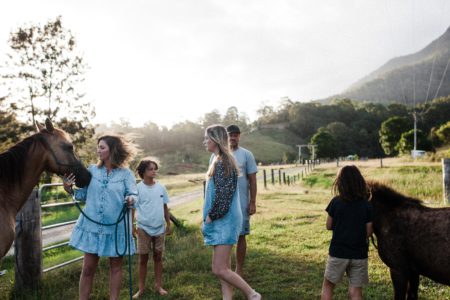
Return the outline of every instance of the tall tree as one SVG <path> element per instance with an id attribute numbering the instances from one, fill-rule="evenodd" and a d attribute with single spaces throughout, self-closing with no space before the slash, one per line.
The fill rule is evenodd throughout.
<path id="1" fill-rule="evenodd" d="M 400 139 L 397 144 L 396 147 L 399 153 L 404 154 L 409 154 L 414 148 L 414 130 L 412 129 L 402 134 Z M 421 130 L 417 130 L 417 149 L 419 150 L 432 151 L 434 150 L 432 144 Z"/>
<path id="2" fill-rule="evenodd" d="M 62 26 L 61 16 L 43 25 L 32 25 L 19 28 L 10 34 L 9 44 L 11 52 L 7 54 L 7 58 L 1 75 L 9 93 L 9 98 L 11 102 L 17 103 L 17 114 L 21 117 L 25 116 L 34 124 L 36 118 L 41 119 L 48 117 L 64 129 L 77 128 L 79 135 L 84 137 L 73 142 L 81 145 L 84 138 L 92 136 L 93 132 L 92 127 L 89 122 L 94 115 L 94 111 L 89 102 L 85 101 L 81 86 L 87 66 L 83 58 L 76 50 L 76 41 L 71 32 Z"/>
<path id="3" fill-rule="evenodd" d="M 437 136 L 438 136 L 442 143 L 442 144 L 446 145 L 450 144 L 450 121 L 440 127 L 436 132 Z"/>
<path id="4" fill-rule="evenodd" d="M 2 105 L 5 98 L 0 96 L 0 153 L 6 150 L 12 146 L 17 142 L 18 142 L 24 132 L 30 129 L 32 129 L 23 124 L 18 121 L 15 114 L 7 108 Z"/>
<path id="5" fill-rule="evenodd" d="M 217 109 L 215 109 L 210 112 L 206 113 L 205 114 L 201 121 L 203 127 L 205 128 L 209 126 L 214 124 L 218 124 L 222 123 L 222 119 L 221 115 Z"/>
<path id="6" fill-rule="evenodd" d="M 323 128 L 320 128 L 317 133 L 313 135 L 311 139 L 311 143 L 317 145 L 317 154 L 316 152 L 317 157 L 322 158 L 336 158 L 338 155 L 337 143 L 334 137 L 328 132 Z"/>
<path id="7" fill-rule="evenodd" d="M 222 122 L 224 126 L 228 126 L 229 125 L 234 124 L 240 127 L 241 132 L 247 131 L 248 127 L 247 122 L 248 118 L 247 117 L 244 113 L 240 114 L 236 106 L 232 106 L 227 109 L 227 110 L 223 118 Z"/>
<path id="8" fill-rule="evenodd" d="M 413 123 L 405 117 L 391 117 L 385 121 L 381 124 L 381 128 L 379 132 L 380 139 L 380 143 L 382 147 L 384 152 L 388 155 L 393 155 L 397 154 L 397 150 L 396 146 L 400 139 L 402 134 L 411 129 Z"/>

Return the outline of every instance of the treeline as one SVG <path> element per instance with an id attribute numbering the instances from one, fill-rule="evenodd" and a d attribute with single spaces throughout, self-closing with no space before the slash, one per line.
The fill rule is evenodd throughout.
<path id="1" fill-rule="evenodd" d="M 262 114 L 257 121 L 258 126 L 279 122 L 285 122 L 288 129 L 294 132 L 301 138 L 317 146 L 317 157 L 322 158 L 333 158 L 351 155 L 355 155 L 367 157 L 382 157 L 386 155 L 396 155 L 400 153 L 407 153 L 413 149 L 413 136 L 411 131 L 414 127 L 414 113 L 417 117 L 418 139 L 418 149 L 432 151 L 437 147 L 448 143 L 449 135 L 448 130 L 450 117 L 450 97 L 441 98 L 413 107 L 397 103 L 387 104 L 354 102 L 348 99 L 335 100 L 330 104 L 326 105 L 316 102 L 302 103 L 285 100 L 277 111 L 270 107 L 265 107 L 260 110 Z M 402 119 L 401 125 L 395 120 Z M 390 124 L 394 126 L 385 126 Z"/>
<path id="2" fill-rule="evenodd" d="M 210 153 L 208 153 L 203 145 L 204 136 L 206 127 L 213 124 L 237 124 L 243 132 L 248 132 L 251 126 L 245 113 L 239 113 L 238 109 L 234 106 L 229 108 L 223 116 L 218 110 L 214 110 L 206 114 L 197 122 L 187 120 L 176 124 L 169 129 L 164 126 L 160 126 L 153 122 L 149 121 L 141 127 L 132 127 L 129 122 L 123 120 L 119 123 L 113 123 L 109 125 L 102 124 L 98 126 L 96 130 L 97 134 L 108 133 L 115 133 L 124 134 L 134 140 L 141 150 L 136 160 L 146 156 L 151 156 L 159 160 L 163 164 L 162 172 L 168 173 L 203 172 L 209 160 Z"/>
<path id="3" fill-rule="evenodd" d="M 450 97 L 437 99 L 414 108 L 399 104 L 379 104 L 354 102 L 348 99 L 338 100 L 326 105 L 315 102 L 302 103 L 284 99 L 278 107 L 264 106 L 257 111 L 258 117 L 256 121 L 250 123 L 246 115 L 240 113 L 236 107 L 230 107 L 223 116 L 216 110 L 204 115 L 198 122 L 186 121 L 175 124 L 172 128 L 161 127 L 151 121 L 139 128 L 134 128 L 124 121 L 119 124 L 114 123 L 109 126 L 101 126 L 97 128 L 98 133 L 110 131 L 132 135 L 142 151 L 140 156 L 152 155 L 159 158 L 168 170 L 175 172 L 204 171 L 209 155 L 202 144 L 205 128 L 212 124 L 220 123 L 225 125 L 238 124 L 243 132 L 242 145 L 248 147 L 257 154 L 257 162 L 266 163 L 292 162 L 298 159 L 298 151 L 297 144 L 317 144 L 316 158 L 333 158 L 354 155 L 361 157 L 378 157 L 391 156 L 408 152 L 413 149 L 414 112 L 417 117 L 418 149 L 432 151 L 437 147 L 450 143 Z M 275 156 L 262 148 L 272 148 L 281 143 L 289 147 L 282 150 Z"/>

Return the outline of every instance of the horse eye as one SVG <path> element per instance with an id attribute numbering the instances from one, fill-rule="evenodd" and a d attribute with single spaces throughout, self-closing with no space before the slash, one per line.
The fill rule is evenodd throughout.
<path id="1" fill-rule="evenodd" d="M 68 145 L 65 145 L 66 150 L 68 151 L 73 152 L 74 148 L 75 147 L 71 144 L 66 144 Z"/>

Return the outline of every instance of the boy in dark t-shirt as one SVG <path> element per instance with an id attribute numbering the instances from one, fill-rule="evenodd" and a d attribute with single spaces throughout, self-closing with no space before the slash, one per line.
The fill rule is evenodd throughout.
<path id="1" fill-rule="evenodd" d="M 351 299 L 362 299 L 362 287 L 368 283 L 368 237 L 373 233 L 372 224 L 373 216 L 371 204 L 368 202 L 369 194 L 367 186 L 364 179 L 356 166 L 346 166 L 341 169 L 334 183 L 333 188 L 334 192 L 337 196 L 332 199 L 326 209 L 328 215 L 326 228 L 333 231 L 332 238 L 329 249 L 329 255 L 323 281 L 322 292 L 322 299 L 332 299 L 334 286 L 342 280 L 344 273 L 346 273 L 349 281 L 349 295 Z"/>

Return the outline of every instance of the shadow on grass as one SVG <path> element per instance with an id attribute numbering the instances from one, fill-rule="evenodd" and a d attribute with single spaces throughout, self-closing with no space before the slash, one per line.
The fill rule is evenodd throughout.
<path id="1" fill-rule="evenodd" d="M 282 247 L 271 248 L 276 250 L 269 250 L 265 247 L 255 246 L 249 248 L 245 269 L 244 277 L 252 287 L 261 293 L 264 299 L 276 300 L 303 299 L 320 299 L 320 294 L 326 257 L 326 253 L 321 250 L 309 250 L 306 246 L 304 251 L 284 253 Z M 153 262 L 149 260 L 146 294 L 141 299 L 187 299 L 192 300 L 221 299 L 220 284 L 218 279 L 211 273 L 211 262 L 212 248 L 203 246 L 201 233 L 198 227 L 186 226 L 182 228 L 176 228 L 174 234 L 166 239 L 166 249 L 164 263 L 164 286 L 169 292 L 169 296 L 161 297 L 152 291 L 154 277 L 153 272 Z M 81 262 L 44 274 L 41 290 L 25 294 L 14 294 L 11 287 L 8 291 L 3 285 L 1 299 L 40 299 L 44 300 L 77 299 L 78 295 L 78 282 L 81 269 Z M 101 259 L 96 275 L 92 294 L 90 299 L 109 299 L 109 263 L 107 259 Z M 392 287 L 383 274 L 372 277 L 369 287 L 364 290 L 365 299 L 392 299 Z M 128 284 L 128 270 L 127 259 L 124 259 L 123 282 L 120 299 L 128 299 L 129 295 Z M 445 297 L 449 295 L 448 290 L 442 293 L 442 286 L 428 281 L 421 285 L 422 290 L 436 289 L 433 294 L 439 294 Z M 347 282 L 338 285 L 335 291 L 335 299 L 347 299 Z M 137 256 L 133 256 L 132 261 L 132 280 L 133 292 L 137 292 Z M 235 299 L 246 299 L 241 292 L 235 290 Z M 265 242 L 272 243 L 277 243 L 273 240 Z"/>

